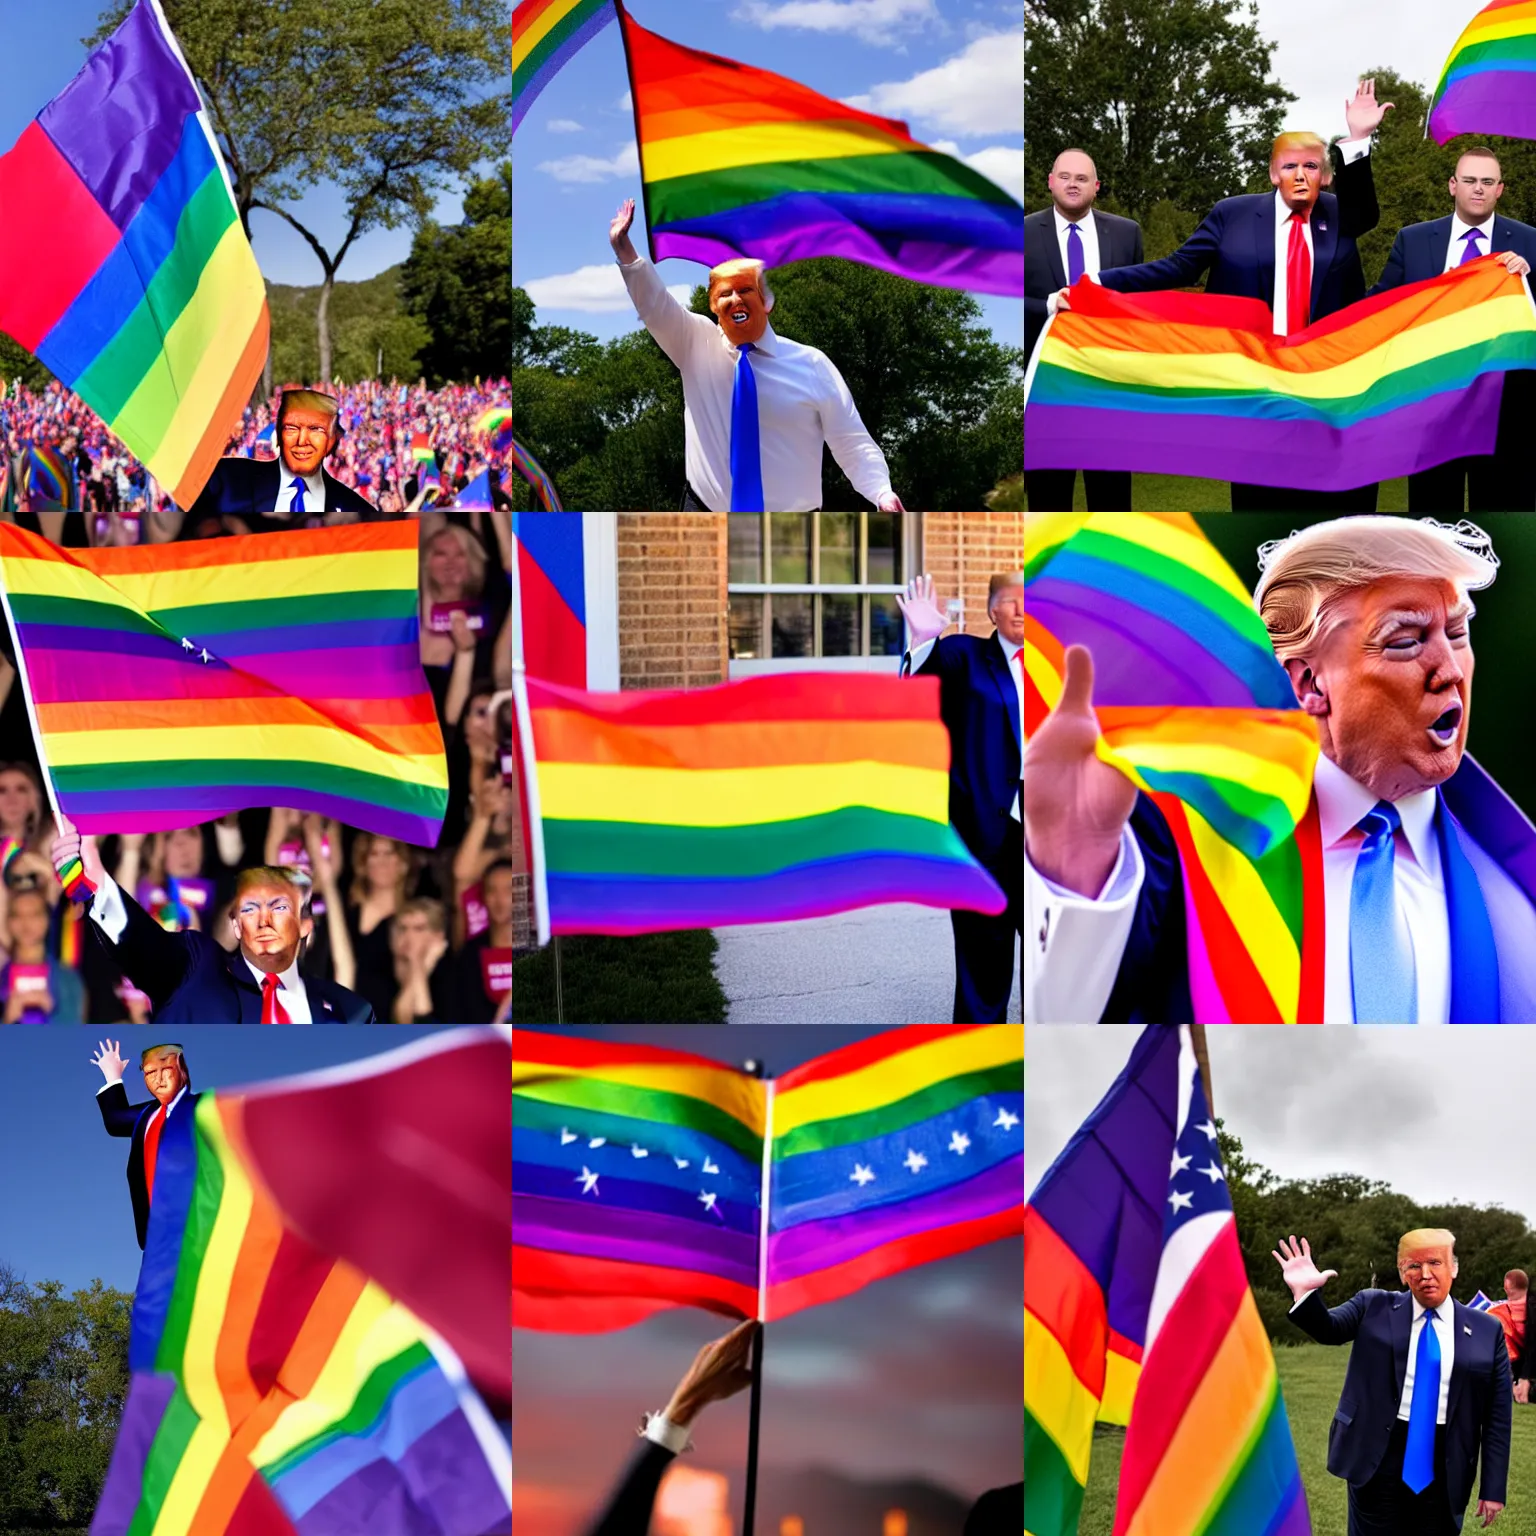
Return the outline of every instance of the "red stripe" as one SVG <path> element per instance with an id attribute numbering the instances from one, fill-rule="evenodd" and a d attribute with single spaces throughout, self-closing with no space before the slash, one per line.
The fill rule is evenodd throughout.
<path id="1" fill-rule="evenodd" d="M 533 1064 L 598 1071 L 607 1068 L 637 1065 L 668 1065 L 724 1071 L 732 1070 L 721 1062 L 682 1051 L 644 1045 L 569 1037 L 514 1026 L 512 1034 L 513 1064 Z"/>
<path id="2" fill-rule="evenodd" d="M 69 550 L 49 546 L 47 551 L 54 559 L 67 559 L 104 576 L 241 567 L 255 563 L 340 554 L 358 554 L 417 548 L 416 520 L 410 519 L 396 523 L 364 523 L 245 536 L 238 549 L 230 538 L 199 540 L 183 543 Z M 341 580 L 335 590 L 352 590 Z M 44 553 L 34 547 L 24 552 L 30 554 Z M 323 601 L 323 595 L 316 595 L 314 601 Z"/>
<path id="3" fill-rule="evenodd" d="M 934 1040 L 963 1035 L 983 1026 L 916 1025 L 893 1029 L 846 1046 L 791 1069 L 777 1079 L 777 1092 L 833 1079 L 889 1059 L 898 1054 Z M 1021 1027 L 1020 1054 L 1022 1059 L 1023 1044 Z"/>
<path id="4" fill-rule="evenodd" d="M 1075 1376 L 1097 1402 L 1103 1399 L 1107 1353 L 1111 1337 L 1118 1339 L 1124 1352 L 1139 1360 L 1139 1347 L 1108 1329 L 1105 1297 L 1092 1273 L 1036 1209 L 1027 1206 L 1024 1213 L 1025 1293 L 1027 1309 L 1048 1330 L 1062 1348 Z"/>
<path id="5" fill-rule="evenodd" d="M 1143 1346 L 1110 1328 L 1108 1347 L 1110 1353 L 1121 1356 L 1138 1364 L 1143 1360 Z"/>
<path id="6" fill-rule="evenodd" d="M 1325 895 L 1320 823 L 1315 792 L 1295 833 L 1303 872 L 1303 934 L 1301 952 L 1300 992 L 1297 1017 L 1297 1023 L 1324 1023 L 1325 945 Z"/>
<path id="7" fill-rule="evenodd" d="M 521 0 L 513 12 L 512 25 L 514 39 L 523 34 L 551 7 L 560 4 L 562 0 Z M 569 0 L 568 9 L 574 4 L 574 0 Z"/>
<path id="8" fill-rule="evenodd" d="M 518 545 L 520 610 L 522 618 L 523 657 L 529 678 L 583 690 L 587 683 L 586 629 L 544 571 L 520 540 Z"/>
<path id="9" fill-rule="evenodd" d="M 1181 1289 L 1146 1357 L 1137 1386 L 1137 1412 L 1121 1458 L 1117 1530 L 1139 1505 L 1201 1383 L 1238 1317 L 1240 1308 L 1249 1295 L 1248 1283 L 1230 1215 Z"/>
<path id="10" fill-rule="evenodd" d="M 514 1327 L 531 1330 L 573 1334 L 609 1332 L 632 1326 L 658 1313 L 678 1308 L 682 1303 L 664 1300 L 655 1301 L 581 1297 L 553 1297 L 513 1291 L 512 1323 Z M 722 1314 L 735 1318 L 737 1313 L 729 1311 Z"/>
<path id="11" fill-rule="evenodd" d="M 513 1244 L 512 1253 L 513 1326 L 524 1326 L 518 1314 L 519 1298 L 541 1298 L 558 1302 L 570 1298 L 610 1301 L 624 1308 L 641 1301 L 660 1305 L 692 1305 L 739 1318 L 757 1315 L 757 1288 L 706 1273 L 625 1261 L 564 1254 Z"/>
<path id="12" fill-rule="evenodd" d="M 285 1229 L 268 1273 L 267 1282 L 251 1330 L 246 1360 L 257 1392 L 263 1395 L 271 1389 L 335 1263 L 294 1233 Z"/>
<path id="13" fill-rule="evenodd" d="M 296 1529 L 264 1478 L 253 1475 L 227 1525 L 222 1528 L 223 1536 L 297 1536 Z"/>

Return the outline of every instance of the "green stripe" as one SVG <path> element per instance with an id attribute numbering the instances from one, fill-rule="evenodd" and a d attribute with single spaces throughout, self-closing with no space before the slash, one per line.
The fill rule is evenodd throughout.
<path id="1" fill-rule="evenodd" d="M 1084 1493 L 1083 1485 L 1077 1483 L 1061 1450 L 1026 1406 L 1024 1420 L 1025 1528 L 1029 1536 L 1075 1536 Z"/>
<path id="2" fill-rule="evenodd" d="M 1000 187 L 951 156 L 928 150 L 800 160 L 732 167 L 645 182 L 652 228 L 727 211 L 789 193 L 817 192 L 946 195 L 961 200 L 1010 206 L 1014 200 Z"/>
<path id="3" fill-rule="evenodd" d="M 18 623 L 57 625 L 122 633 L 139 633 L 165 637 L 165 628 L 134 609 L 93 600 L 19 592 L 10 596 L 10 605 Z"/>
<path id="4" fill-rule="evenodd" d="M 193 1141 L 198 1164 L 181 1242 L 179 1264 L 156 1357 L 156 1369 L 181 1377 L 185 1347 L 199 1275 L 226 1186 L 223 1167 L 201 1127 L 195 1123 Z M 198 1122 L 217 1115 L 212 1095 L 198 1102 Z"/>
<path id="5" fill-rule="evenodd" d="M 946 1112 L 977 1097 L 1023 1091 L 1023 1060 L 956 1076 L 918 1091 L 892 1103 L 863 1112 L 804 1124 L 774 1139 L 773 1160 L 778 1162 L 797 1154 L 820 1151 L 879 1138 L 907 1128 Z"/>
<path id="6" fill-rule="evenodd" d="M 747 879 L 829 859 L 896 850 L 905 855 L 954 861 L 964 857 L 963 847 L 949 824 L 862 807 L 849 807 L 821 815 L 743 826 L 721 827 L 668 826 L 617 822 L 544 820 L 545 856 L 551 873 L 631 876 Z"/>
<path id="7" fill-rule="evenodd" d="M 298 758 L 275 760 L 232 759 L 181 760 L 54 766 L 50 769 L 60 792 L 124 790 L 142 788 L 239 787 L 259 785 L 282 789 L 305 789 L 340 796 L 402 813 L 441 816 L 446 806 L 447 791 L 353 768 Z"/>
<path id="8" fill-rule="evenodd" d="M 405 1376 L 418 1372 L 423 1366 L 438 1370 L 433 1356 L 423 1343 L 413 1343 L 396 1356 L 376 1367 L 363 1384 L 352 1406 L 345 1415 L 328 1423 L 322 1431 L 301 1442 L 278 1459 L 261 1467 L 261 1475 L 272 1485 L 295 1465 L 337 1440 L 368 1432 L 382 1416 L 391 1395 Z"/>
<path id="9" fill-rule="evenodd" d="M 275 598 L 254 597 L 240 601 L 199 604 L 151 610 L 162 624 L 179 635 L 213 636 L 219 634 L 268 628 L 279 630 L 319 623 L 336 623 L 411 617 L 416 613 L 419 596 L 416 587 L 332 592 L 322 594 Z"/>
<path id="10" fill-rule="evenodd" d="M 215 166 L 185 205 L 177 224 L 175 245 L 150 282 L 145 295 L 126 322 L 72 385 L 102 420 L 112 424 L 164 353 L 164 338 L 193 299 L 204 270 L 225 231 L 237 219 L 219 168 Z M 167 370 L 161 366 L 137 416 L 160 422 L 162 432 L 174 414 L 177 390 Z"/>
<path id="11" fill-rule="evenodd" d="M 513 76 L 513 95 L 515 99 L 556 51 L 589 20 L 592 13 L 587 7 L 578 6 L 551 29 L 527 57 Z"/>
<path id="12" fill-rule="evenodd" d="M 188 1444 L 200 1421 L 179 1383 L 169 1400 L 146 1461 L 142 1478 L 140 1498 L 127 1531 L 127 1536 L 152 1536 L 159 1514 Z"/>
<path id="13" fill-rule="evenodd" d="M 1166 771 L 1138 765 L 1139 772 L 1153 790 L 1170 793 L 1194 807 L 1218 835 L 1252 860 L 1259 857 L 1292 833 L 1295 824 L 1281 798 L 1237 781 L 1198 770 Z M 1134 747 L 1122 754 L 1135 763 Z"/>
<path id="14" fill-rule="evenodd" d="M 645 1089 L 588 1077 L 573 1077 L 531 1086 L 521 1086 L 514 1090 L 517 1123 L 534 1129 L 557 1130 L 568 1117 L 546 1106 L 553 1105 L 589 1109 L 655 1124 L 685 1127 L 713 1137 L 757 1164 L 762 1160 L 762 1139 L 726 1111 L 692 1096 L 661 1090 Z"/>
<path id="15" fill-rule="evenodd" d="M 1301 854 L 1296 838 L 1291 836 L 1283 839 L 1253 865 L 1287 927 L 1300 954 L 1303 937 L 1303 898 L 1304 884 Z"/>

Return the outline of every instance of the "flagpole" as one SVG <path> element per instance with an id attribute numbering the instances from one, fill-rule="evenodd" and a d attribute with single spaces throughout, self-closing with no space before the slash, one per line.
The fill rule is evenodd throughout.
<path id="1" fill-rule="evenodd" d="M 1200 1071 L 1208 1110 L 1214 1121 L 1215 1111 L 1206 1036 L 1206 1025 L 1196 1023 L 1191 1025 L 1191 1043 Z"/>
<path id="2" fill-rule="evenodd" d="M 760 1212 L 758 1281 L 758 1320 L 760 1325 L 754 1336 L 750 1366 L 749 1428 L 742 1536 L 754 1536 L 759 1440 L 763 1353 L 766 1318 L 767 1280 L 767 1259 L 774 1083 L 770 1077 L 766 1081 L 766 1115 L 763 1142 Z M 763 1063 L 754 1058 L 743 1062 L 743 1070 L 758 1079 L 765 1077 Z"/>

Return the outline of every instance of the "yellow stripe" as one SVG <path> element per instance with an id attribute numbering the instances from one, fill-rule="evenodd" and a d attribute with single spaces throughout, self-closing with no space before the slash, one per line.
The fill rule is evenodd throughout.
<path id="1" fill-rule="evenodd" d="M 1042 551 L 1049 547 L 1062 545 L 1098 514 L 1080 513 L 1031 513 L 1025 513 L 1025 527 L 1024 562 L 1026 566 Z"/>
<path id="2" fill-rule="evenodd" d="M 134 605 L 98 574 L 70 560 L 45 560 L 19 556 L 8 556 L 0 560 L 6 590 L 13 595 L 44 595 L 102 604 L 132 610 Z"/>
<path id="3" fill-rule="evenodd" d="M 512 63 L 514 71 L 518 69 L 545 36 L 576 7 L 577 0 L 569 0 L 569 3 L 555 5 L 547 8 L 531 25 L 517 30 L 513 38 Z"/>
<path id="4" fill-rule="evenodd" d="M 1106 1357 L 1106 1373 L 1104 1397 L 1098 1409 L 1098 1422 L 1123 1426 L 1128 1425 L 1136 1388 L 1142 1368 L 1140 1364 L 1116 1353 L 1112 1346 Z"/>
<path id="5" fill-rule="evenodd" d="M 1023 1026 L 1005 1024 L 988 1026 L 951 1036 L 930 1040 L 880 1061 L 835 1077 L 783 1089 L 775 1098 L 774 1129 L 777 1136 L 801 1126 L 885 1107 L 954 1076 L 1018 1062 L 1022 1088 Z"/>
<path id="6" fill-rule="evenodd" d="M 902 153 L 916 146 L 873 126 L 846 119 L 832 119 L 821 122 L 773 122 L 753 124 L 749 130 L 735 127 L 644 142 L 646 182 L 751 165 Z"/>
<path id="7" fill-rule="evenodd" d="M 1073 1371 L 1064 1350 L 1052 1333 L 1026 1308 L 1024 1312 L 1024 1403 L 1035 1420 L 1054 1442 L 1077 1482 L 1086 1486 L 1097 1402 Z"/>
<path id="8" fill-rule="evenodd" d="M 1462 34 L 1451 54 L 1452 59 L 1465 48 L 1477 44 L 1506 38 L 1531 36 L 1536 30 L 1536 4 L 1514 8 L 1507 8 L 1491 15 L 1486 19 L 1480 17 L 1473 20 Z"/>
<path id="9" fill-rule="evenodd" d="M 1304 813 L 1311 791 L 1310 778 L 1303 778 L 1288 764 L 1275 762 L 1258 755 L 1218 745 L 1160 741 L 1146 736 L 1124 743 L 1118 731 L 1113 749 L 1107 744 L 1099 755 L 1112 762 L 1119 758 L 1131 767 L 1166 773 L 1198 773 L 1203 777 L 1235 783 L 1280 801 L 1295 822 Z"/>
<path id="10" fill-rule="evenodd" d="M 837 764 L 686 770 L 599 764 L 539 763 L 537 772 L 544 819 L 584 821 L 600 817 L 602 806 L 622 806 L 624 821 L 660 825 L 728 827 L 806 817 L 859 806 L 945 823 L 948 819 L 948 776 L 943 770 L 916 768 L 865 760 Z"/>
<path id="11" fill-rule="evenodd" d="M 748 1126 L 758 1136 L 764 1135 L 766 1124 L 766 1096 L 764 1083 L 725 1069 L 668 1065 L 637 1065 L 605 1067 L 588 1070 L 567 1068 L 514 1059 L 512 1074 L 513 1089 L 527 1097 L 554 1103 L 573 1103 L 578 1098 L 567 1085 L 580 1080 L 594 1080 L 649 1091 L 683 1095 L 714 1105 Z"/>
<path id="12" fill-rule="evenodd" d="M 1190 389 L 1271 391 L 1310 401 L 1350 400 L 1391 374 L 1423 365 L 1447 353 L 1504 335 L 1536 331 L 1536 315 L 1523 292 L 1489 299 L 1463 311 L 1424 323 L 1333 367 L 1301 371 L 1278 367 L 1260 358 L 1231 353 L 1177 354 L 1125 351 L 1099 347 L 1075 348 L 1065 342 L 1047 343 L 1047 360 L 1061 368 L 1109 382 Z"/>
<path id="13" fill-rule="evenodd" d="M 178 484 L 208 427 L 212 413 L 230 379 L 233 363 L 256 327 L 265 302 L 265 289 L 250 246 L 237 219 L 225 232 L 201 274 L 195 294 L 164 339 L 164 350 L 110 426 L 165 487 Z M 178 402 L 168 425 L 163 416 L 167 378 Z"/>
<path id="14" fill-rule="evenodd" d="M 1059 699 L 1062 687 L 1062 678 L 1036 645 L 1025 643 L 1023 661 L 1026 674 L 1034 682 L 1048 709 L 1054 709 Z"/>
<path id="15" fill-rule="evenodd" d="M 173 1475 L 157 1518 L 151 1528 L 152 1536 L 186 1536 L 219 1462 L 229 1443 L 228 1431 L 209 1421 L 201 1421 L 194 1429 Z"/>
<path id="16" fill-rule="evenodd" d="M 1148 514 L 1095 514 L 1090 522 L 1091 531 L 1120 539 L 1133 548 L 1147 548 L 1210 581 L 1235 599 L 1257 619 L 1250 594 L 1224 559 L 1197 528 L 1184 528 Z"/>
<path id="17" fill-rule="evenodd" d="M 45 733 L 49 762 L 58 767 L 119 763 L 177 762 L 235 760 L 319 762 L 362 770 L 405 783 L 447 789 L 446 761 L 441 754 L 394 755 L 342 729 L 318 723 L 314 725 L 256 725 L 205 727 L 165 727 L 150 731 L 102 729 Z"/>

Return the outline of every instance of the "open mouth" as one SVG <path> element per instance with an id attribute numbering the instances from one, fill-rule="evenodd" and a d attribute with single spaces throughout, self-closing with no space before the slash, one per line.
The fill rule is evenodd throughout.
<path id="1" fill-rule="evenodd" d="M 741 325 L 746 323 L 749 317 L 748 312 L 743 309 L 731 311 L 730 316 L 731 320 L 736 324 Z"/>
<path id="2" fill-rule="evenodd" d="M 1428 728 L 1428 732 L 1437 746 L 1444 747 L 1454 744 L 1458 734 L 1463 712 L 1461 704 L 1455 703 L 1448 707 Z"/>

